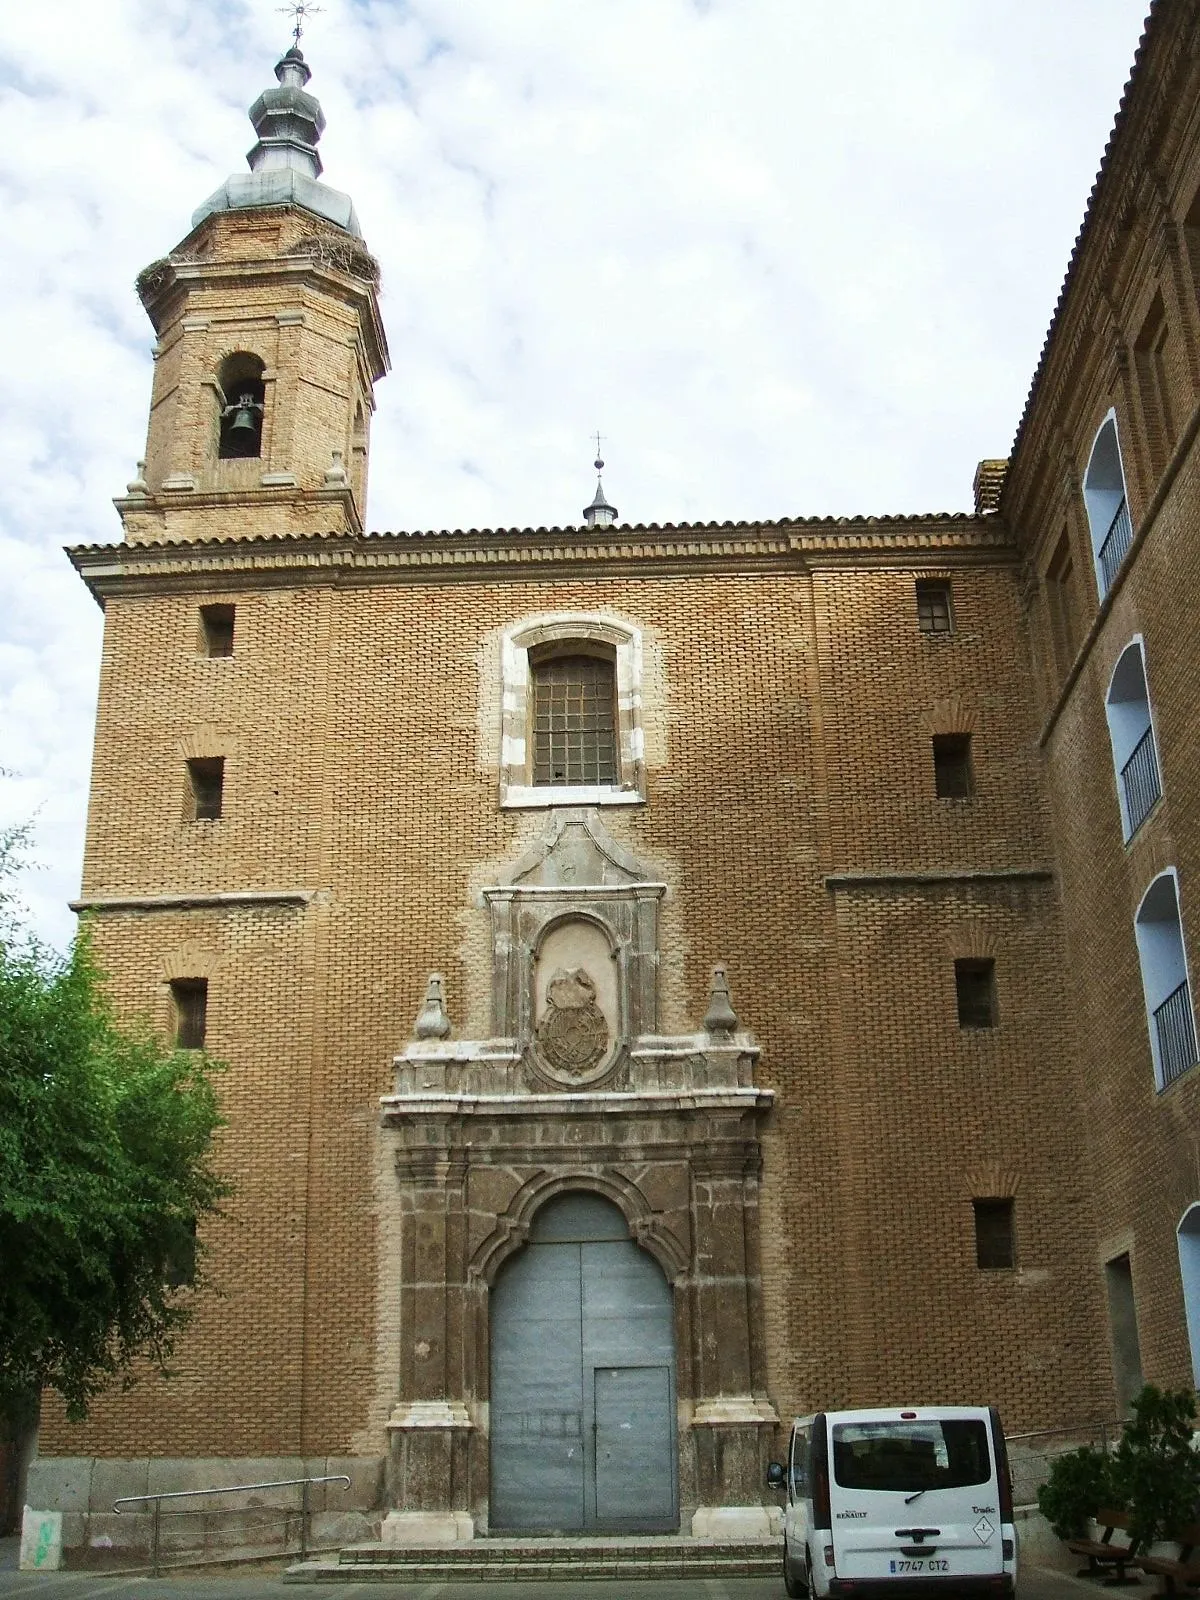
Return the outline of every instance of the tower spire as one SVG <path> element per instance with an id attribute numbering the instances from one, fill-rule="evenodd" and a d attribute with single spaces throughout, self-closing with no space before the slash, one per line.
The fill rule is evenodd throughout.
<path id="1" fill-rule="evenodd" d="M 597 455 L 594 462 L 597 478 L 596 490 L 591 502 L 583 511 L 583 518 L 589 528 L 610 526 L 616 522 L 618 514 L 616 507 L 609 504 L 604 493 L 601 476 L 605 463 L 600 454 L 602 436 L 598 431 L 595 436 L 597 445 Z"/>
<path id="2" fill-rule="evenodd" d="M 307 4 L 295 4 L 282 8 L 295 19 L 292 44 L 274 68 L 278 86 L 265 89 L 249 108 L 249 116 L 258 138 L 246 157 L 251 173 L 233 175 L 192 214 L 193 228 L 212 213 L 286 204 L 297 204 L 361 238 L 361 231 L 350 197 L 319 182 L 323 164 L 316 148 L 326 124 L 319 100 L 306 90 L 311 74 L 298 43 L 303 21 L 321 8 Z"/>

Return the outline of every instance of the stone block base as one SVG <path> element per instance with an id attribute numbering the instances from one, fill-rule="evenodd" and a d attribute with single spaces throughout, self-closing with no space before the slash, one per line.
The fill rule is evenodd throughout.
<path id="1" fill-rule="evenodd" d="M 472 1515 L 465 1512 L 436 1512 L 432 1511 L 404 1512 L 392 1511 L 383 1519 L 380 1541 L 385 1545 L 399 1547 L 452 1543 L 473 1540 L 475 1531 Z"/>
<path id="2" fill-rule="evenodd" d="M 738 1506 L 699 1506 L 693 1514 L 691 1528 L 692 1538 L 720 1541 L 740 1540 L 763 1541 L 773 1539 L 777 1533 L 778 1516 L 772 1519 L 771 1508 L 760 1505 Z"/>
<path id="3" fill-rule="evenodd" d="M 62 1567 L 63 1535 L 63 1513 L 54 1511 L 38 1511 L 25 1506 L 23 1512 L 19 1557 L 19 1568 L 23 1571 L 56 1571 Z"/>

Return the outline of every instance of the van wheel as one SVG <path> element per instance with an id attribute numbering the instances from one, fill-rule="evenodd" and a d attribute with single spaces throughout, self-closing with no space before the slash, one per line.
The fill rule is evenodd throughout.
<path id="1" fill-rule="evenodd" d="M 789 1556 L 787 1543 L 785 1538 L 783 1550 L 783 1580 L 785 1591 L 790 1600 L 798 1600 L 808 1594 L 807 1586 L 794 1576 Z"/>

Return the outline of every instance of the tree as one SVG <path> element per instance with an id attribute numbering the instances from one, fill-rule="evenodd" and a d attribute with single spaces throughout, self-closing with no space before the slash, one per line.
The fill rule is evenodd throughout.
<path id="1" fill-rule="evenodd" d="M 44 1387 L 59 1392 L 73 1421 L 85 1416 L 91 1399 L 117 1381 L 128 1386 L 139 1357 L 167 1372 L 176 1337 L 192 1316 L 197 1290 L 206 1286 L 195 1228 L 230 1189 L 213 1165 L 212 1137 L 222 1121 L 212 1076 L 217 1065 L 201 1053 L 167 1048 L 145 1024 L 120 1025 L 109 1002 L 85 927 L 64 957 L 48 949 L 22 928 L 4 882 L 16 865 L 25 835 L 19 830 L 0 834 L 0 1414 L 19 1419 Z"/>

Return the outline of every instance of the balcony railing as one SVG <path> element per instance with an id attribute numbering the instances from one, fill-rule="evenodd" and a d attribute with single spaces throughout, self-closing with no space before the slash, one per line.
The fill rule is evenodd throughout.
<path id="1" fill-rule="evenodd" d="M 1132 542 L 1133 532 L 1126 500 L 1122 498 L 1112 519 L 1099 552 L 1099 559 L 1104 576 L 1106 593 L 1111 586 Z"/>
<path id="2" fill-rule="evenodd" d="M 1197 1062 L 1196 1042 L 1189 987 L 1186 978 L 1153 1012 L 1159 1050 L 1159 1061 L 1164 1087 L 1174 1081 Z"/>
<path id="3" fill-rule="evenodd" d="M 1121 770 L 1121 778 L 1124 792 L 1129 836 L 1135 833 L 1161 795 L 1161 788 L 1152 728 L 1148 727 Z"/>

